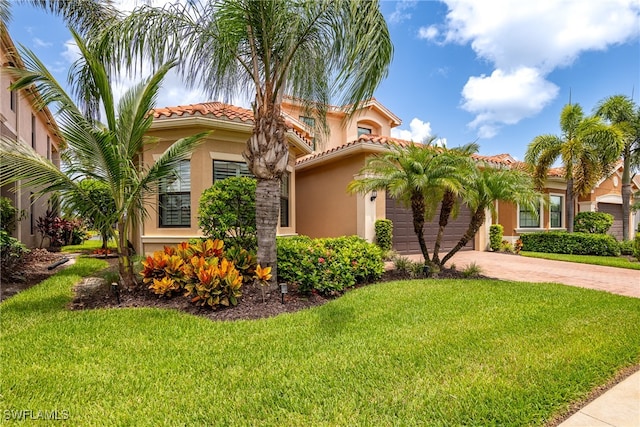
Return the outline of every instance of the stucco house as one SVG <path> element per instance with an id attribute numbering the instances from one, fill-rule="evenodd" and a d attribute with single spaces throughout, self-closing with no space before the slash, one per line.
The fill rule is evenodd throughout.
<path id="1" fill-rule="evenodd" d="M 0 137 L 15 141 L 21 144 L 29 145 L 44 157 L 52 161 L 56 166 L 60 166 L 59 148 L 61 141 L 56 123 L 49 109 L 36 110 L 33 106 L 36 93 L 30 90 L 12 91 L 8 87 L 14 82 L 6 72 L 0 72 Z M 36 230 L 36 220 L 44 215 L 50 204 L 49 198 L 45 197 L 35 198 L 33 189 L 18 185 L 0 187 L 0 195 L 11 199 L 14 206 L 24 214 L 23 219 L 17 223 L 13 236 L 29 247 L 36 247 L 42 242 Z M 2 67 L 11 66 L 24 68 L 24 64 L 12 40 L 3 24 L 0 23 L 0 63 Z M 49 241 L 45 239 L 45 244 Z"/>
<path id="2" fill-rule="evenodd" d="M 289 128 L 290 161 L 282 188 L 282 206 L 278 235 L 307 235 L 313 237 L 330 237 L 355 234 L 369 240 L 374 240 L 374 224 L 377 219 L 389 218 L 394 224 L 393 248 L 401 253 L 420 253 L 413 229 L 411 212 L 381 192 L 351 195 L 346 192 L 347 185 L 357 175 L 369 156 L 387 151 L 393 146 L 414 143 L 390 137 L 392 127 L 400 126 L 401 120 L 375 99 L 368 100 L 353 116 L 348 116 L 346 107 L 329 107 L 327 116 L 328 134 L 321 138 L 315 136 L 313 119 L 305 115 L 303 106 L 293 98 L 284 98 L 281 110 Z M 200 196 L 216 180 L 231 176 L 250 175 L 242 156 L 253 125 L 252 111 L 240 107 L 215 102 L 155 109 L 154 120 L 149 134 L 160 141 L 151 149 L 142 154 L 142 163 L 148 165 L 173 142 L 179 138 L 206 130 L 213 130 L 205 143 L 198 147 L 184 163 L 179 172 L 181 179 L 169 184 L 147 202 L 151 213 L 144 221 L 138 234 L 141 238 L 133 244 L 146 254 L 170 244 L 201 236 L 197 223 L 197 208 Z M 550 204 L 541 203 L 539 220 L 509 203 L 498 204 L 498 216 L 492 220 L 505 226 L 505 239 L 516 240 L 521 232 L 550 229 L 563 229 L 567 226 L 564 205 L 566 186 L 560 170 L 552 169 L 545 190 L 549 195 Z M 580 200 L 575 211 L 596 209 L 621 212 L 619 171 L 615 171 L 600 182 L 591 195 Z M 469 224 L 470 212 L 462 206 L 457 218 L 450 221 L 445 233 L 442 250 L 446 251 L 455 245 Z M 475 159 L 494 167 L 521 167 L 520 163 L 507 154 L 490 156 L 474 155 Z M 488 245 L 489 220 L 465 250 L 486 250 Z M 432 245 L 437 231 L 437 222 L 425 225 L 426 241 Z M 621 216 L 616 214 L 617 225 Z"/>

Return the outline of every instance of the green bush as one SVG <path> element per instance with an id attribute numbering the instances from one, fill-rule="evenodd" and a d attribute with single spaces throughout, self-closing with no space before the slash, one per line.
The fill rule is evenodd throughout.
<path id="1" fill-rule="evenodd" d="M 385 252 L 391 251 L 392 247 L 393 225 L 392 220 L 386 219 L 379 219 L 375 221 L 375 228 L 376 244 Z"/>
<path id="2" fill-rule="evenodd" d="M 503 235 L 504 229 L 501 224 L 494 224 L 490 226 L 489 235 L 490 233 L 490 247 L 492 251 L 499 251 L 501 247 L 501 244 L 503 240 Z"/>
<path id="3" fill-rule="evenodd" d="M 633 254 L 640 262 L 640 232 L 637 232 L 634 239 Z"/>
<path id="4" fill-rule="evenodd" d="M 19 263 L 20 263 L 24 255 L 30 251 L 18 240 L 12 237 L 4 230 L 0 230 L 0 277 L 4 279 L 14 279 L 14 267 Z"/>
<path id="5" fill-rule="evenodd" d="M 510 241 L 506 240 L 502 240 L 501 244 L 500 245 L 500 252 L 513 253 L 515 252 L 513 244 Z"/>
<path id="6" fill-rule="evenodd" d="M 600 212 L 579 212 L 574 219 L 574 231 L 579 232 L 595 234 L 606 234 L 607 232 L 613 224 L 614 218 L 611 214 Z"/>
<path id="7" fill-rule="evenodd" d="M 255 203 L 256 180 L 248 177 L 233 177 L 217 181 L 208 189 L 203 192 L 199 202 L 199 213 L 198 224 L 206 237 L 223 240 L 231 246 L 239 246 L 252 251 L 257 247 L 256 232 Z"/>
<path id="8" fill-rule="evenodd" d="M 529 233 L 522 234 L 520 238 L 523 244 L 522 251 L 584 255 L 613 256 L 620 256 L 620 246 L 614 237 L 609 235 L 601 234 L 578 233 L 578 232 L 571 233 L 556 231 L 551 232 Z"/>
<path id="9" fill-rule="evenodd" d="M 303 236 L 277 238 L 278 264 L 278 282 L 296 283 L 300 292 L 307 292 L 316 291 L 323 294 L 337 294 L 354 285 L 378 279 L 384 271 L 381 248 L 356 236 L 321 239 L 313 239 Z"/>
<path id="10" fill-rule="evenodd" d="M 19 220 L 18 215 L 18 209 L 13 206 L 12 201 L 8 198 L 4 197 L 0 197 L 0 230 L 7 231 L 5 232 L 10 233 L 14 231 L 16 223 Z"/>
<path id="11" fill-rule="evenodd" d="M 619 242 L 620 250 L 621 255 L 633 255 L 634 253 L 634 240 L 629 240 L 625 241 L 621 241 Z"/>

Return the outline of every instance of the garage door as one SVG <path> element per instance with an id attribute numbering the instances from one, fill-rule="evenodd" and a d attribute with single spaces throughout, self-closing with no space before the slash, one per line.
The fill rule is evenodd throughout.
<path id="1" fill-rule="evenodd" d="M 611 214 L 615 218 L 612 226 L 609 230 L 608 234 L 612 234 L 614 236 L 619 240 L 622 240 L 622 227 L 623 223 L 622 206 L 621 204 L 598 203 L 598 211 Z"/>
<path id="2" fill-rule="evenodd" d="M 387 197 L 386 202 L 386 218 L 393 222 L 393 249 L 402 254 L 412 254 L 421 253 L 419 246 L 418 241 L 413 229 L 413 222 L 411 210 L 404 207 L 393 199 Z M 441 256 L 454 247 L 467 230 L 471 216 L 469 209 L 462 205 L 456 219 L 450 219 L 444 234 L 440 252 Z M 438 208 L 435 220 L 430 223 L 425 224 L 424 229 L 425 240 L 430 254 L 432 253 L 438 229 L 438 220 L 439 208 Z M 472 239 L 462 250 L 470 250 L 474 249 L 474 243 Z"/>

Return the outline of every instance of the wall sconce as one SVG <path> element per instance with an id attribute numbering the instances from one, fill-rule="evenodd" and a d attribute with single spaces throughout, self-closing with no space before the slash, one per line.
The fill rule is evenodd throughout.
<path id="1" fill-rule="evenodd" d="M 372 203 L 375 199 L 376 201 L 377 195 L 377 190 L 373 190 L 370 197 L 370 201 L 372 201 Z"/>
<path id="2" fill-rule="evenodd" d="M 286 282 L 279 284 L 280 288 L 281 296 L 281 303 L 284 304 L 284 295 L 288 293 L 288 286 Z"/>

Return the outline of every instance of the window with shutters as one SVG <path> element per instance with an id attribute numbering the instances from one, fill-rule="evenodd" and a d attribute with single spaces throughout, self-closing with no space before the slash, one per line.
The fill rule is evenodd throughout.
<path id="1" fill-rule="evenodd" d="M 159 188 L 159 215 L 160 227 L 190 227 L 191 223 L 190 176 L 190 160 L 183 160 L 177 167 L 175 176 L 161 180 Z"/>

